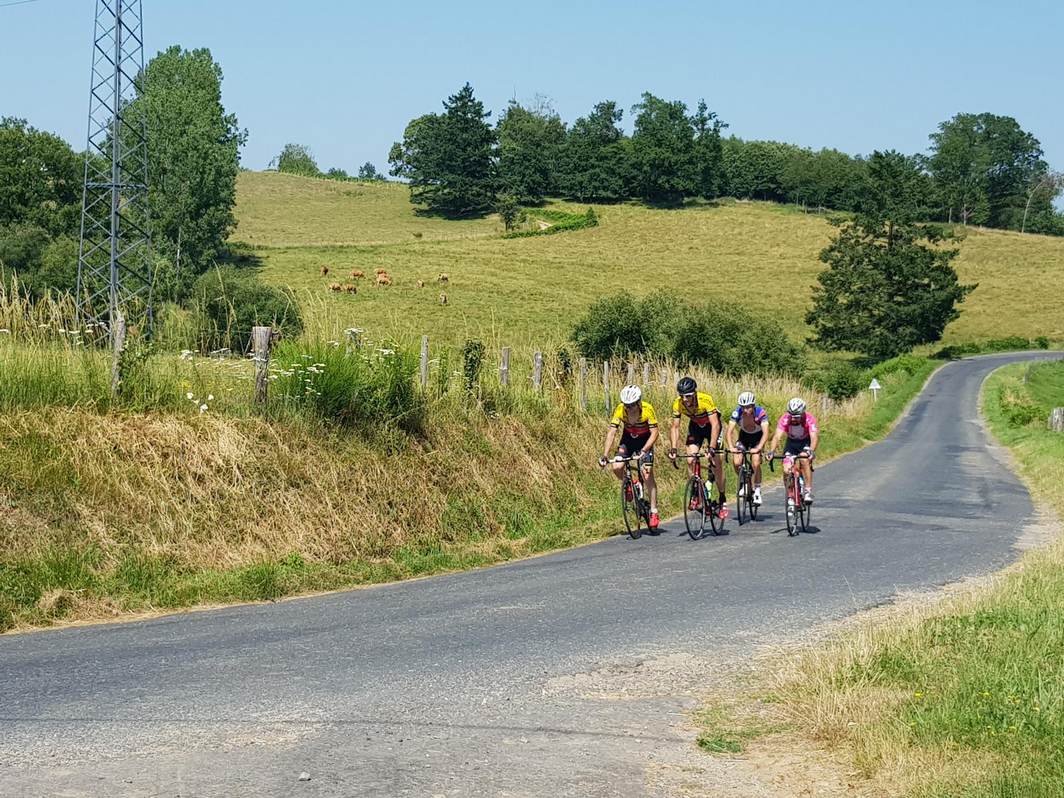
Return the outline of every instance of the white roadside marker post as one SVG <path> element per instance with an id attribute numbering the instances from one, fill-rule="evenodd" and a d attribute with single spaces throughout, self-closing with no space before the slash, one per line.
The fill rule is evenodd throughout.
<path id="1" fill-rule="evenodd" d="M 877 379 L 873 378 L 870 383 L 869 388 L 872 394 L 874 403 L 878 400 L 878 393 L 881 389 L 881 386 Z"/>

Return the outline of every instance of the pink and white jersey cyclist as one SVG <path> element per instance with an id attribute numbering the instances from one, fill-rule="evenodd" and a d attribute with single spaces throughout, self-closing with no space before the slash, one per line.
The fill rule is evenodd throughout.
<path id="1" fill-rule="evenodd" d="M 813 434 L 819 432 L 816 418 L 810 413 L 806 411 L 799 414 L 785 413 L 780 417 L 777 426 L 778 433 L 787 436 L 786 454 L 795 454 L 799 452 L 805 447 L 810 445 Z M 790 451 L 794 445 L 794 450 Z"/>

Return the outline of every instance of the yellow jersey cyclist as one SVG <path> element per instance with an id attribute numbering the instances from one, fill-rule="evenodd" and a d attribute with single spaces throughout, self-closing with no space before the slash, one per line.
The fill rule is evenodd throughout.
<path id="1" fill-rule="evenodd" d="M 658 423 L 653 405 L 642 400 L 642 389 L 636 385 L 627 385 L 620 392 L 620 402 L 614 410 L 606 436 L 603 455 L 598 462 L 602 468 L 608 464 L 618 430 L 622 430 L 616 458 L 636 456 L 640 459 L 641 471 L 650 501 L 649 527 L 655 531 L 660 523 L 657 502 L 657 490 L 652 468 L 653 462 L 653 448 L 659 436 Z M 615 459 L 611 468 L 619 480 L 624 482 L 625 464 Z"/>
<path id="2" fill-rule="evenodd" d="M 686 443 L 687 454 L 692 455 L 698 453 L 704 443 L 708 443 L 709 467 L 713 469 L 718 489 L 718 516 L 725 520 L 729 515 L 726 499 L 726 487 L 723 463 L 716 450 L 721 441 L 721 428 L 720 413 L 710 395 L 697 390 L 697 382 L 689 376 L 681 379 L 677 384 L 678 397 L 673 402 L 669 457 L 676 459 L 681 416 L 687 416 L 689 421 Z M 695 471 L 695 461 L 692 457 L 688 462 L 689 472 L 693 475 Z M 699 499 L 692 500 L 696 510 Z"/>
<path id="3" fill-rule="evenodd" d="M 727 449 L 737 452 L 732 456 L 733 468 L 738 476 L 743 459 L 742 451 L 748 451 L 751 455 L 751 464 L 754 470 L 752 477 L 753 492 L 752 503 L 758 506 L 762 505 L 761 488 L 762 481 L 761 454 L 769 437 L 770 429 L 769 418 L 766 410 L 756 404 L 754 392 L 744 391 L 738 397 L 736 409 L 731 414 L 726 431 Z M 745 486 L 740 483 L 737 496 L 742 499 Z"/>

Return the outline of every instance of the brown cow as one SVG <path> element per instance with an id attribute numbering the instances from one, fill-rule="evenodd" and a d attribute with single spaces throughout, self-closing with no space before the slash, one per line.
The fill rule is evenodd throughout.
<path id="1" fill-rule="evenodd" d="M 374 272 L 378 275 L 384 274 L 387 274 L 387 270 L 383 268 L 377 268 Z"/>
<path id="2" fill-rule="evenodd" d="M 437 279 L 440 284 L 447 284 L 449 281 L 449 275 L 446 273 L 440 273 Z"/>
<path id="3" fill-rule="evenodd" d="M 323 264 L 320 268 L 320 273 L 322 277 L 324 277 L 328 275 L 329 271 L 329 267 Z"/>
<path id="4" fill-rule="evenodd" d="M 392 279 L 386 273 L 382 273 L 377 275 L 376 280 L 376 286 L 392 286 Z"/>
<path id="5" fill-rule="evenodd" d="M 329 284 L 329 288 L 331 291 L 338 292 L 342 290 L 342 287 L 340 283 L 334 283 Z"/>
<path id="6" fill-rule="evenodd" d="M 357 293 L 357 286 L 353 284 L 349 283 L 343 285 L 342 290 L 345 292 L 355 294 L 353 293 Z"/>
<path id="7" fill-rule="evenodd" d="M 447 305 L 448 302 L 446 293 L 441 292 L 440 296 L 439 297 L 439 303 L 442 305 Z"/>
<path id="8" fill-rule="evenodd" d="M 351 279 L 361 279 L 365 277 L 364 271 L 360 270 L 352 270 L 350 274 Z"/>
<path id="9" fill-rule="evenodd" d="M 416 284 L 418 288 L 423 288 L 424 286 L 424 281 L 420 279 L 416 281 Z"/>

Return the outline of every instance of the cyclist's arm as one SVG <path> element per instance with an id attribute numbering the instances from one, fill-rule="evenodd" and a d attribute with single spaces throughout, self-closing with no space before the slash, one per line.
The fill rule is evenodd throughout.
<path id="1" fill-rule="evenodd" d="M 762 436 L 755 449 L 759 452 L 765 448 L 765 444 L 769 437 L 769 423 L 767 420 L 762 422 L 761 426 L 762 432 Z M 773 445 L 772 449 L 776 448 Z"/>
<path id="2" fill-rule="evenodd" d="M 680 425 L 680 419 L 675 417 L 674 416 L 671 423 L 669 432 L 670 442 L 670 448 L 675 450 L 678 446 Z"/>
<path id="3" fill-rule="evenodd" d="M 815 429 L 810 431 L 810 448 L 815 452 L 818 446 L 819 440 L 819 429 Z"/>
<path id="4" fill-rule="evenodd" d="M 721 431 L 720 420 L 720 416 L 716 411 L 710 414 L 710 421 L 711 433 L 710 438 L 711 444 L 711 448 L 716 446 Z"/>
<path id="5" fill-rule="evenodd" d="M 781 434 L 778 428 L 773 435 L 772 439 L 768 447 L 768 452 L 775 452 L 777 448 Z"/>
<path id="6" fill-rule="evenodd" d="M 652 450 L 659 437 L 659 429 L 656 425 L 650 428 L 650 435 L 648 440 L 642 451 L 645 453 Z"/>
<path id="7" fill-rule="evenodd" d="M 729 449 L 736 449 L 736 443 L 735 432 L 736 424 L 734 420 L 729 419 L 726 429 L 725 436 L 726 447 Z"/>
<path id="8" fill-rule="evenodd" d="M 613 449 L 614 443 L 616 438 L 617 428 L 611 425 L 608 429 L 606 436 L 603 457 L 608 460 Z"/>

